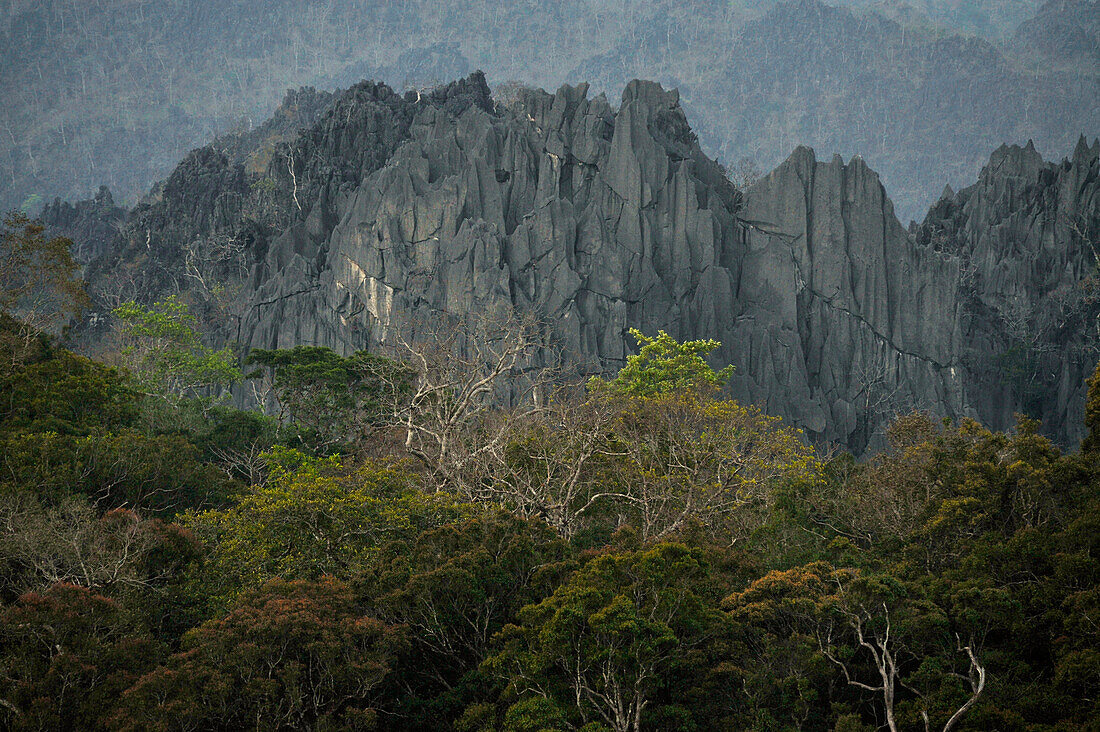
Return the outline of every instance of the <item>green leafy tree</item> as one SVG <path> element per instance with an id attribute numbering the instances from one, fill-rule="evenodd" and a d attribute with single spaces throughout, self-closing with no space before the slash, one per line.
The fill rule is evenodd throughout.
<path id="1" fill-rule="evenodd" d="M 611 382 L 593 378 L 583 399 L 562 389 L 539 410 L 502 419 L 503 429 L 480 433 L 478 482 L 469 492 L 478 497 L 499 502 L 522 515 L 542 517 L 566 538 L 606 536 L 617 522 L 630 521 L 648 542 L 670 539 L 694 523 L 707 524 L 715 533 L 741 540 L 757 527 L 780 493 L 794 483 L 818 481 L 820 465 L 799 431 L 783 426 L 781 420 L 717 396 L 716 390 L 730 371 L 714 372 L 701 356 L 718 345 L 706 340 L 679 344 L 662 332 L 655 340 L 634 333 L 647 343 Z"/>
<path id="2" fill-rule="evenodd" d="M 728 596 L 723 602 L 731 617 L 743 630 L 746 647 L 745 661 L 736 667 L 746 701 L 739 724 L 746 728 L 773 729 L 826 729 L 831 709 L 830 689 L 834 686 L 833 669 L 821 652 L 817 638 L 820 596 L 828 593 L 828 581 L 832 567 L 822 561 L 803 566 L 773 571 L 753 581 L 745 588 Z"/>
<path id="3" fill-rule="evenodd" d="M 170 657 L 164 665 L 148 673 L 122 695 L 117 713 L 110 721 L 111 728 L 122 730 L 230 729 L 373 729 L 378 721 L 373 699 L 401 639 L 397 630 L 356 612 L 350 588 L 333 578 L 316 581 L 272 581 L 242 596 L 225 616 L 207 622 L 183 635 L 181 651 Z"/>
<path id="4" fill-rule="evenodd" d="M 514 717 L 523 708 L 528 717 L 532 698 L 548 699 L 553 704 L 539 713 L 555 717 L 563 710 L 573 727 L 596 723 L 618 732 L 626 732 L 652 726 L 712 726 L 720 720 L 728 677 L 717 671 L 728 637 L 728 620 L 718 609 L 701 551 L 667 543 L 635 551 L 603 554 L 591 560 L 548 598 L 519 612 L 519 624 L 506 627 L 499 636 L 501 651 L 485 662 L 485 668 L 509 683 L 503 697 Z M 698 717 L 718 707 L 717 717 Z"/>
<path id="5" fill-rule="evenodd" d="M 831 567 L 823 561 L 783 572 L 772 572 L 726 599 L 725 604 L 739 621 L 763 631 L 761 657 L 768 660 L 762 684 L 745 685 L 767 690 L 767 679 L 790 689 L 779 705 L 791 718 L 805 720 L 813 714 L 828 711 L 829 706 L 813 708 L 812 702 L 831 685 L 821 684 L 821 657 L 838 670 L 847 686 L 874 699 L 891 732 L 923 723 L 947 730 L 955 728 L 981 698 L 987 684 L 988 670 L 982 655 L 981 639 L 966 633 L 966 624 L 932 600 L 916 583 L 905 581 L 892 574 Z M 788 665 L 786 675 L 771 649 L 797 649 L 798 664 Z M 765 694 L 763 698 L 775 705 L 775 694 Z"/>
<path id="6" fill-rule="evenodd" d="M 191 315 L 187 306 L 174 295 L 149 307 L 145 307 L 133 301 L 125 303 L 112 311 L 119 322 L 123 347 L 121 353 L 137 384 L 148 395 L 175 406 L 187 396 L 194 396 L 205 390 L 229 386 L 240 381 L 242 377 L 235 358 L 228 348 L 215 350 L 203 344 L 197 329 L 197 319 Z"/>
<path id="7" fill-rule="evenodd" d="M 55 503 L 70 495 L 85 495 L 101 511 L 124 507 L 165 518 L 187 509 L 202 509 L 224 505 L 238 486 L 231 478 L 215 466 L 202 462 L 199 450 L 181 435 L 150 435 L 134 430 L 120 430 L 115 432 L 96 432 L 87 436 L 64 435 L 52 432 L 19 434 L 2 438 L 4 450 L 0 457 L 0 486 L 30 491 L 45 501 Z"/>
<path id="8" fill-rule="evenodd" d="M 222 509 L 190 513 L 181 522 L 198 536 L 208 548 L 206 565 L 197 581 L 202 592 L 209 594 L 215 605 L 224 605 L 244 589 L 274 578 L 293 579 L 315 579 L 325 575 L 346 576 L 363 566 L 383 545 L 466 517 L 471 511 L 444 493 L 426 493 L 415 487 L 410 475 L 400 469 L 368 463 L 354 470 L 345 470 L 337 458 L 317 459 L 287 448 L 277 448 L 270 456 L 270 476 L 265 484 L 252 486 L 235 505 Z"/>
<path id="9" fill-rule="evenodd" d="M 657 337 L 648 337 L 635 328 L 629 331 L 638 343 L 639 354 L 628 356 L 626 364 L 609 383 L 594 377 L 589 386 L 596 390 L 606 389 L 636 397 L 650 397 L 673 391 L 708 388 L 719 388 L 727 382 L 733 371 L 732 365 L 716 371 L 709 366 L 704 357 L 722 344 L 712 339 L 678 342 L 664 331 L 659 331 Z"/>
<path id="10" fill-rule="evenodd" d="M 217 465 L 231 478 L 250 485 L 266 482 L 267 473 L 267 461 L 265 457 L 276 445 L 286 444 L 280 439 L 280 427 L 276 419 L 250 410 L 241 410 L 219 404 L 204 410 L 204 418 L 189 421 L 189 425 L 194 425 L 187 433 L 187 437 L 200 450 L 203 461 Z"/>
<path id="11" fill-rule="evenodd" d="M 72 435 L 86 435 L 96 430 L 115 429 L 132 425 L 137 415 L 137 394 L 117 370 L 65 350 L 44 345 L 40 352 L 7 369 L 0 370 L 0 433 L 51 432 Z"/>
<path id="12" fill-rule="evenodd" d="M 1020 416 L 1015 434 L 995 433 L 968 419 L 958 427 L 947 429 L 933 440 L 931 456 L 923 471 L 927 481 L 938 486 L 937 495 L 930 503 L 928 515 L 914 536 L 909 551 L 915 556 L 921 551 L 927 567 L 949 569 L 982 542 L 989 539 L 1004 542 L 1021 530 L 1042 529 L 1059 523 L 1078 499 L 1074 494 L 1084 489 L 1088 476 L 1080 461 L 1066 459 L 1051 441 L 1039 434 L 1039 422 Z"/>
<path id="13" fill-rule="evenodd" d="M 1053 688 L 1066 696 L 1060 700 L 1051 693 L 1050 713 L 1055 713 L 1055 706 L 1061 700 L 1063 711 L 1068 703 L 1078 720 L 1095 719 L 1100 712 L 1100 626 L 1094 620 L 1100 616 L 1100 490 L 1096 490 L 1079 515 L 1054 537 L 1050 551 L 1052 582 L 1046 592 L 1031 594 L 1025 608 L 1028 617 L 1040 616 L 1046 606 L 1046 616 L 1056 620 L 1058 628 L 1053 635 L 1054 667 Z"/>
<path id="14" fill-rule="evenodd" d="M 9 330 L 5 334 L 17 344 L 21 340 L 26 344 L 41 332 L 55 332 L 71 317 L 75 316 L 88 301 L 78 274 L 78 268 L 71 254 L 72 241 L 62 237 L 47 238 L 43 223 L 28 218 L 22 212 L 12 211 L 5 216 L 0 234 L 0 315 L 13 318 L 22 326 L 13 333 Z M 17 348 L 10 351 L 17 356 L 23 351 Z"/>
<path id="15" fill-rule="evenodd" d="M 408 645 L 395 663 L 393 698 L 396 706 L 394 729 L 424 729 L 436 726 L 441 719 L 455 719 L 466 706 L 485 699 L 496 684 L 478 668 L 490 652 L 492 637 L 526 605 L 542 601 L 576 567 L 566 544 L 546 525 L 499 512 L 429 530 L 412 539 L 386 545 L 356 582 L 360 601 L 372 617 L 409 629 Z"/>
<path id="16" fill-rule="evenodd" d="M 384 424 L 392 414 L 393 401 L 408 389 L 410 375 L 404 367 L 388 359 L 361 351 L 345 358 L 327 348 L 308 346 L 299 346 L 292 349 L 269 350 L 253 349 L 247 363 L 265 366 L 273 370 L 272 385 L 285 417 L 289 420 L 300 444 L 319 454 L 361 438 L 367 429 Z"/>

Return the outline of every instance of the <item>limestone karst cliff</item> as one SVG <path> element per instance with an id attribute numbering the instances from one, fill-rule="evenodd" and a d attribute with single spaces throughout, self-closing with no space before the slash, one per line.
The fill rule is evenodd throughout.
<path id="1" fill-rule="evenodd" d="M 955 354 L 963 373 L 966 402 L 986 424 L 1010 425 L 1015 411 L 1038 416 L 1071 445 L 1083 436 L 1084 381 L 1094 367 L 1100 344 L 1100 141 L 1090 145 L 1082 137 L 1072 156 L 1059 163 L 1046 163 L 1032 146 L 1003 146 L 994 152 L 975 184 L 955 194 L 947 190 L 914 234 L 917 245 L 957 257 L 961 271 L 957 289 L 958 329 L 960 337 Z"/>
<path id="2" fill-rule="evenodd" d="M 123 271 L 143 296 L 196 284 L 183 269 L 232 249 L 235 264 L 210 273 L 237 285 L 233 319 L 220 321 L 221 336 L 247 347 L 328 346 L 343 352 L 384 345 L 428 312 L 477 313 L 501 304 L 535 314 L 552 325 L 555 344 L 584 371 L 614 370 L 628 354 L 628 327 L 724 342 L 715 360 L 736 365 L 732 394 L 791 420 L 818 442 L 838 442 L 860 452 L 875 443 L 878 428 L 896 412 L 919 408 L 949 417 L 978 416 L 995 428 L 1008 427 L 1017 409 L 1043 416 L 1051 433 L 1067 442 L 1078 436 L 1084 379 L 1097 357 L 1095 284 L 1100 145 L 1081 144 L 1071 160 L 1047 165 L 1030 147 L 998 150 L 974 187 L 946 195 L 913 232 L 903 229 L 877 176 L 861 159 L 817 161 L 809 148 L 799 148 L 780 167 L 742 193 L 701 150 L 674 92 L 640 80 L 628 85 L 617 108 L 601 95 L 590 99 L 585 84 L 547 92 L 521 89 L 507 106 L 493 102 L 480 74 L 427 94 L 397 95 L 382 84 L 364 83 L 352 88 L 295 139 L 231 156 L 210 147 L 191 154 L 154 197 L 133 212 L 123 240 L 89 269 L 94 289 L 108 295 Z M 266 170 L 247 171 L 245 160 L 267 159 Z"/>

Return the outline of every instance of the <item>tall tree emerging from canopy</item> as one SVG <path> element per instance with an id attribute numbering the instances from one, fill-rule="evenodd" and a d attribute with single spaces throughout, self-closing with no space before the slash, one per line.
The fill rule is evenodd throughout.
<path id="1" fill-rule="evenodd" d="M 587 392 L 566 386 L 505 412 L 482 410 L 475 419 L 430 422 L 448 427 L 431 430 L 428 419 L 415 422 L 426 433 L 448 436 L 439 442 L 452 457 L 448 474 L 468 498 L 505 507 L 525 517 L 545 519 L 562 537 L 572 540 L 582 534 L 607 534 L 623 522 L 635 525 L 645 541 L 667 540 L 698 522 L 732 542 L 745 537 L 784 486 L 818 480 L 819 464 L 799 433 L 755 409 L 718 397 L 718 388 L 730 374 L 730 367 L 715 372 L 702 357 L 720 344 L 715 341 L 678 342 L 664 332 L 651 340 L 634 331 L 645 347 L 613 380 L 591 379 Z M 444 416 L 459 414 L 445 399 L 427 405 L 441 405 Z M 419 415 L 423 407 L 414 402 L 406 413 Z"/>
<path id="2" fill-rule="evenodd" d="M 662 330 L 656 337 L 649 337 L 633 327 L 629 332 L 635 339 L 640 349 L 638 354 L 629 356 L 626 364 L 609 383 L 595 377 L 589 384 L 593 389 L 608 388 L 619 393 L 636 397 L 651 397 L 670 392 L 704 388 L 719 388 L 725 384 L 732 374 L 734 367 L 729 365 L 716 372 L 705 360 L 704 356 L 720 346 L 720 342 L 712 339 L 678 342 Z"/>

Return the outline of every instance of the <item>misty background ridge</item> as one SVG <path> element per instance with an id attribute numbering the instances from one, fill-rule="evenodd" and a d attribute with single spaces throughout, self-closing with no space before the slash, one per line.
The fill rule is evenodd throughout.
<path id="1" fill-rule="evenodd" d="M 0 205 L 36 212 L 49 200 L 86 198 L 105 183 L 122 203 L 132 205 L 192 149 L 227 131 L 259 126 L 291 87 L 343 88 L 369 77 L 399 89 L 437 85 L 482 68 L 498 96 L 515 82 L 547 88 L 584 81 L 613 100 L 631 78 L 649 78 L 680 90 L 683 106 L 707 153 L 725 163 L 732 176 L 771 169 L 803 143 L 823 154 L 860 155 L 880 174 L 902 220 L 920 219 L 945 185 L 967 186 L 999 144 L 1033 142 L 1048 160 L 1069 154 L 1081 133 L 1092 138 L 1100 128 L 1100 11 L 1090 0 L 1007 0 L 888 2 L 720 2 L 716 0 L 636 2 L 423 2 L 314 1 L 218 2 L 125 0 L 13 2 L 0 5 L 4 104 L 0 112 Z"/>

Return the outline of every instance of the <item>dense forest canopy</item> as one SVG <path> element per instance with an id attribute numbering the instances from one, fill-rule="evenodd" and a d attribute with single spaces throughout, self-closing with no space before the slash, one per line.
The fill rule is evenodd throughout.
<path id="1" fill-rule="evenodd" d="M 587 730 L 1086 730 L 1097 720 L 1100 577 L 1100 367 L 1090 382 L 1086 439 L 1075 453 L 1062 453 L 1026 417 L 1008 434 L 909 413 L 895 419 L 886 451 L 857 464 L 849 454 L 817 452 L 782 421 L 732 401 L 723 390 L 731 369 L 713 370 L 704 358 L 720 344 L 632 332 L 639 350 L 615 376 L 576 384 L 558 374 L 515 369 L 539 343 L 537 324 L 502 313 L 471 320 L 447 341 L 410 343 L 394 358 L 309 347 L 254 352 L 247 374 L 202 340 L 183 302 L 123 303 L 116 309 L 117 345 L 100 363 L 72 353 L 0 298 L 0 718 L 5 729 L 186 729 Z M 13 218 L 4 245 L 54 257 L 39 276 L 47 283 L 70 284 L 64 242 Z M 217 387 L 248 382 L 276 417 L 228 407 Z M 526 386 L 506 410 L 493 397 L 517 378 Z M 81 296 L 71 288 L 45 306 L 61 313 Z"/>
<path id="2" fill-rule="evenodd" d="M 1024 144 L 1030 137 L 1048 157 L 1067 154 L 1080 133 L 1093 134 L 1099 125 L 1097 4 L 1092 0 L 1012 0 L 893 2 L 839 1 L 836 8 L 808 1 L 752 3 L 711 0 L 638 2 L 388 2 L 336 0 L 201 3 L 190 0 L 114 0 L 98 1 L 7 2 L 0 31 L 0 86 L 7 102 L 0 114 L 0 205 L 25 206 L 31 214 L 52 197 L 86 198 L 104 183 L 130 206 L 191 149 L 232 128 L 249 129 L 268 116 L 287 88 L 308 85 L 329 90 L 372 77 L 401 88 L 438 84 L 482 67 L 495 87 L 513 80 L 552 89 L 564 82 L 591 81 L 597 91 L 617 92 L 630 78 L 651 78 L 679 88 L 707 150 L 733 168 L 742 160 L 768 170 L 802 143 L 826 153 L 861 154 L 881 172 L 904 220 L 918 219 L 947 181 L 957 187 L 974 176 L 989 150 L 1004 142 Z"/>

